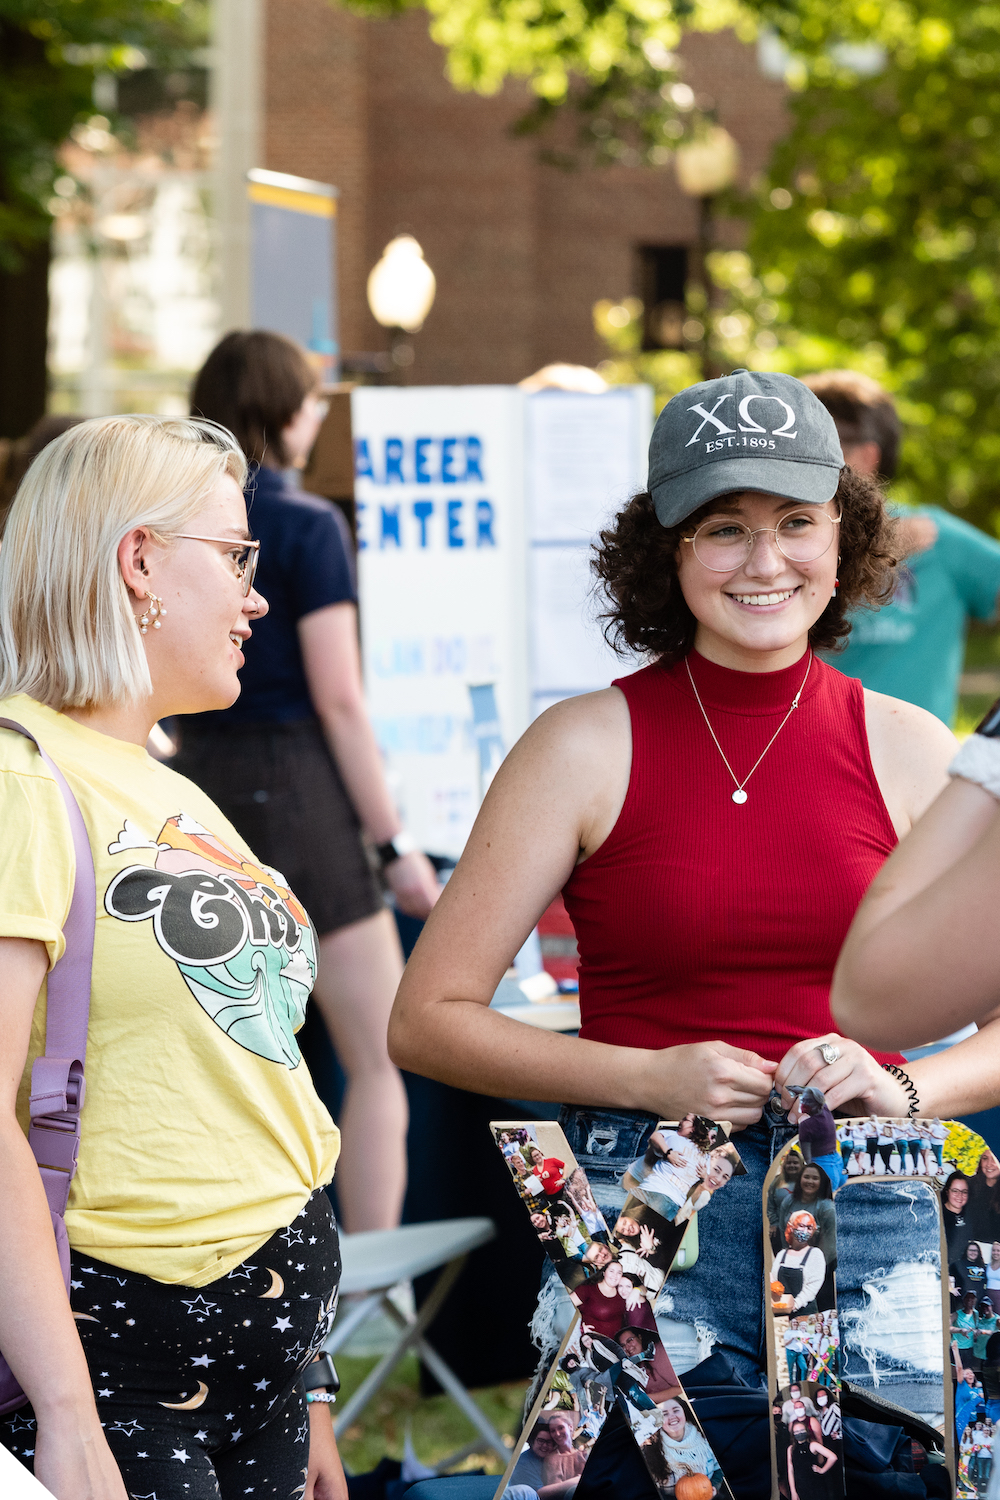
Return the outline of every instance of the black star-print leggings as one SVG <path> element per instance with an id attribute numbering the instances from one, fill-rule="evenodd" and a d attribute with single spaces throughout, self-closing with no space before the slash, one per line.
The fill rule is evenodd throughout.
<path id="1" fill-rule="evenodd" d="M 71 1300 L 94 1385 L 99 1416 L 132 1500 L 233 1500 L 237 1497 L 300 1497 L 304 1489 L 308 1456 L 308 1418 L 305 1398 L 295 1385 L 302 1368 L 314 1355 L 332 1325 L 341 1266 L 337 1231 L 327 1195 L 317 1191 L 289 1227 L 274 1234 L 246 1263 L 200 1290 L 167 1284 L 73 1253 Z M 30 1405 L 0 1419 L 0 1443 L 30 1469 L 37 1425 Z"/>

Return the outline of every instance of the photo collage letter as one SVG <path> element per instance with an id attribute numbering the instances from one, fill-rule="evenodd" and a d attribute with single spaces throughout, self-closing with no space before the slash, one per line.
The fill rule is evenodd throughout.
<path id="1" fill-rule="evenodd" d="M 604 1422 L 615 1405 L 629 1425 L 659 1495 L 675 1500 L 732 1500 L 731 1492 L 658 1334 L 654 1308 L 671 1269 L 683 1265 L 682 1240 L 692 1244 L 699 1218 L 707 1209 L 713 1221 L 721 1209 L 711 1201 L 744 1167 L 725 1125 L 689 1114 L 681 1122 L 659 1122 L 644 1156 L 632 1164 L 622 1182 L 629 1194 L 614 1225 L 607 1224 L 561 1128 L 553 1122 L 492 1122 L 491 1129 L 541 1243 L 578 1311 L 540 1390 L 497 1493 L 498 1500 L 508 1485 L 526 1484 L 554 1496 L 569 1494 L 582 1472 Z"/>
<path id="2" fill-rule="evenodd" d="M 837 1150 L 817 1158 L 803 1135 L 784 1146 L 767 1173 L 763 1195 L 765 1252 L 769 1257 L 769 1382 L 772 1407 L 773 1495 L 781 1500 L 835 1500 L 844 1493 L 842 1391 L 845 1381 L 853 1393 L 910 1413 L 932 1446 L 943 1453 L 962 1500 L 985 1496 L 992 1462 L 992 1436 L 1000 1405 L 1000 1164 L 981 1138 L 958 1121 L 871 1117 L 833 1121 Z"/>

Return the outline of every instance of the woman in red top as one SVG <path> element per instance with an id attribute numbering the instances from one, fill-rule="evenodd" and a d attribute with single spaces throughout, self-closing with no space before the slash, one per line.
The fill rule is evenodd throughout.
<path id="1" fill-rule="evenodd" d="M 555 1158 L 545 1158 L 541 1150 L 537 1147 L 532 1147 L 530 1151 L 531 1160 L 535 1173 L 540 1179 L 547 1194 L 554 1195 L 562 1189 L 564 1182 L 565 1162 Z"/>
<path id="2" fill-rule="evenodd" d="M 491 787 L 462 858 L 409 961 L 390 1024 L 391 1054 L 403 1067 L 495 1096 L 563 1101 L 561 1123 L 606 1215 L 622 1208 L 622 1171 L 644 1151 L 656 1121 L 696 1114 L 733 1122 L 746 1171 L 705 1211 L 698 1262 L 670 1280 L 670 1315 L 690 1337 L 691 1362 L 716 1344 L 754 1384 L 763 1368 L 761 1182 L 774 1152 L 787 1138 L 788 1085 L 817 1085 L 833 1109 L 901 1117 L 909 1105 L 903 1086 L 880 1065 L 901 1059 L 869 1051 L 834 1032 L 827 999 L 833 968 L 854 910 L 888 854 L 941 789 L 955 741 L 939 721 L 920 708 L 869 692 L 812 655 L 846 638 L 848 609 L 887 598 L 893 579 L 890 524 L 877 487 L 845 466 L 833 421 L 807 388 L 789 376 L 740 372 L 681 392 L 660 414 L 650 447 L 649 491 L 633 497 L 603 537 L 596 564 L 609 599 L 609 630 L 652 663 L 601 692 L 565 700 L 543 714 L 511 751 Z M 563 891 L 580 944 L 580 1036 L 528 1030 L 488 1006 L 511 957 L 558 891 Z M 924 1116 L 960 1112 L 970 1080 L 996 1064 L 967 1045 L 962 1068 L 951 1064 L 957 1050 L 908 1065 Z M 722 1208 L 725 1230 L 708 1234 L 707 1221 Z"/>

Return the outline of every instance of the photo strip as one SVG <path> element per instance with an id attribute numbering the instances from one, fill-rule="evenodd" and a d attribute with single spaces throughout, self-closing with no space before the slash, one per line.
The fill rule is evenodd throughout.
<path id="1" fill-rule="evenodd" d="M 724 1124 L 689 1115 L 679 1122 L 659 1122 L 643 1157 L 632 1163 L 623 1181 L 629 1195 L 613 1226 L 607 1224 L 560 1127 L 552 1122 L 492 1122 L 494 1137 L 539 1238 L 579 1314 L 553 1365 L 520 1438 L 503 1484 L 560 1484 L 567 1495 L 582 1471 L 612 1405 L 616 1405 L 629 1424 L 659 1494 L 673 1498 L 684 1477 L 702 1476 L 702 1500 L 731 1500 L 731 1494 L 658 1334 L 654 1306 L 670 1270 L 684 1263 L 678 1253 L 700 1215 L 712 1205 L 712 1219 L 722 1216 L 714 1201 L 734 1175 L 746 1172 Z"/>
<path id="2" fill-rule="evenodd" d="M 835 1272 L 837 1261 L 836 1214 L 832 1178 L 824 1166 L 804 1156 L 808 1149 L 794 1139 L 779 1153 L 768 1172 L 763 1190 L 765 1262 L 768 1267 L 768 1370 L 772 1417 L 772 1452 L 775 1493 L 783 1500 L 836 1500 L 844 1495 L 843 1428 Z"/>
<path id="3" fill-rule="evenodd" d="M 1000 1161 L 981 1136 L 959 1121 L 930 1118 L 890 1118 L 871 1116 L 837 1122 L 837 1141 L 847 1183 L 870 1177 L 884 1182 L 902 1178 L 922 1178 L 939 1192 L 947 1281 L 943 1286 L 946 1355 L 942 1358 L 943 1402 L 947 1397 L 949 1364 L 954 1398 L 954 1430 L 947 1421 L 933 1423 L 943 1428 L 954 1457 L 957 1495 L 964 1500 L 985 1495 L 992 1466 L 992 1436 L 1000 1417 Z"/>

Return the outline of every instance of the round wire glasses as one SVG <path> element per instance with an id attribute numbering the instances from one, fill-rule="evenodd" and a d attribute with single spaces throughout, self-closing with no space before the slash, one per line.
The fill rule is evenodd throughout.
<path id="1" fill-rule="evenodd" d="M 691 545 L 699 562 L 710 571 L 732 572 L 744 565 L 750 558 L 756 537 L 763 534 L 772 534 L 777 548 L 788 561 L 799 563 L 815 561 L 826 553 L 833 542 L 841 518 L 832 516 L 817 507 L 811 507 L 806 510 L 793 512 L 783 517 L 776 527 L 752 530 L 735 517 L 711 517 L 700 525 L 692 536 L 682 538 Z"/>

